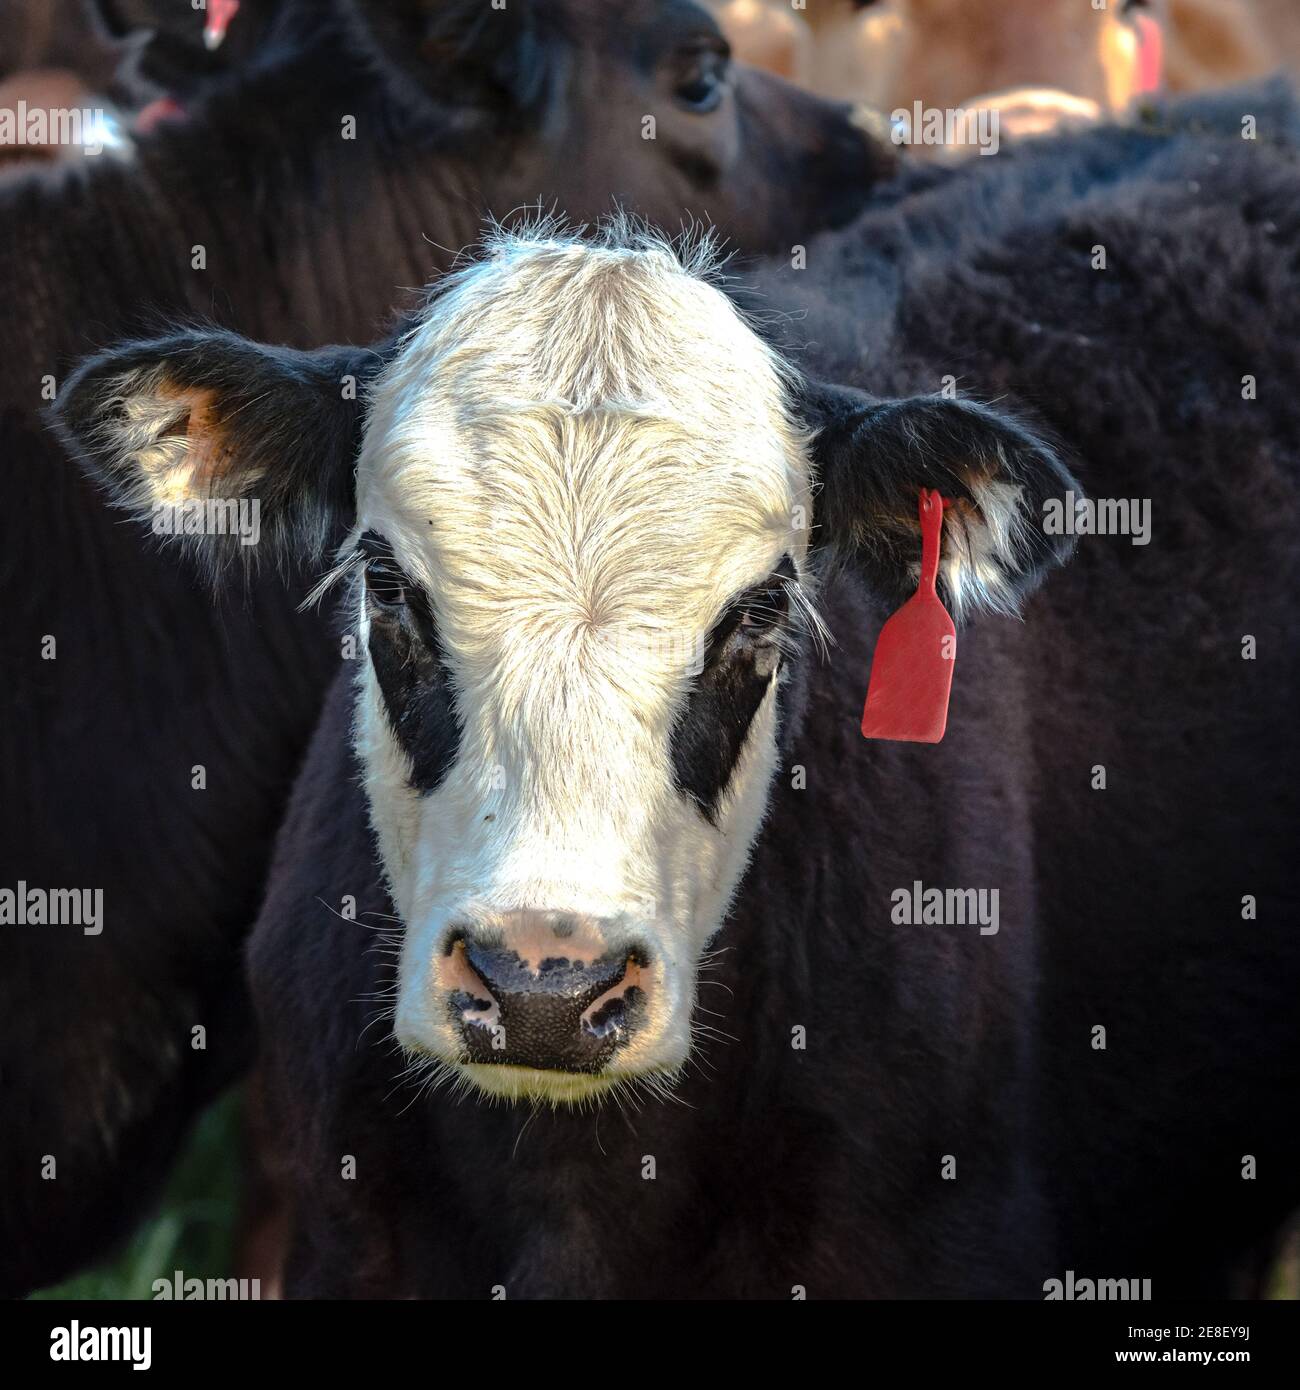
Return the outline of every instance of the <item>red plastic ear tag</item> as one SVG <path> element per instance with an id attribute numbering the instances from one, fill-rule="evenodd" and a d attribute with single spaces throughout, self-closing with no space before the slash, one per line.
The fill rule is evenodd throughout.
<path id="1" fill-rule="evenodd" d="M 888 619 L 881 631 L 874 652 L 862 725 L 863 737 L 937 744 L 944 736 L 956 651 L 955 625 L 936 592 L 944 508 L 951 504 L 937 491 L 921 490 L 919 509 L 922 543 L 921 577 L 916 593 Z"/>

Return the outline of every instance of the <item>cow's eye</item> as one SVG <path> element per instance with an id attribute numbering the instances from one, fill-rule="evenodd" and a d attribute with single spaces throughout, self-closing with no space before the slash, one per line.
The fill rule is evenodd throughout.
<path id="1" fill-rule="evenodd" d="M 412 584 L 399 565 L 388 540 L 379 532 L 367 531 L 358 539 L 358 550 L 365 560 L 364 574 L 367 594 L 378 607 L 388 609 L 403 608 L 414 595 Z"/>
<path id="2" fill-rule="evenodd" d="M 705 652 L 706 665 L 711 666 L 723 661 L 756 659 L 762 652 L 779 649 L 782 631 L 789 615 L 790 597 L 788 583 L 795 576 L 793 566 L 787 557 L 769 579 L 740 595 L 720 617 L 708 636 Z"/>
<path id="3" fill-rule="evenodd" d="M 758 640 L 778 627 L 786 618 L 788 611 L 788 592 L 783 584 L 776 583 L 747 597 L 740 611 L 737 629 L 743 636 L 751 640 Z"/>
<path id="4" fill-rule="evenodd" d="M 697 114 L 708 114 L 719 106 L 726 91 L 729 59 L 724 49 L 702 48 L 691 53 L 673 91 L 677 102 L 686 109 Z"/>
<path id="5" fill-rule="evenodd" d="M 403 606 L 407 599 L 407 582 L 401 570 L 390 559 L 372 558 L 366 563 L 365 574 L 367 590 L 370 596 L 381 608 L 397 608 Z"/>

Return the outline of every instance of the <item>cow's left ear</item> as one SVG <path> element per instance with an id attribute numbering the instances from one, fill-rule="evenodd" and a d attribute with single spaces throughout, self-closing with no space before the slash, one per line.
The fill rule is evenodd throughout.
<path id="1" fill-rule="evenodd" d="M 945 514 L 939 579 L 941 595 L 957 621 L 981 610 L 1010 613 L 1051 567 L 1061 563 L 1071 554 L 1073 539 L 1044 531 L 1045 502 L 1081 490 L 1049 440 L 1009 414 L 982 404 L 936 396 L 881 401 L 844 387 L 807 382 L 796 402 L 797 413 L 816 432 L 811 449 L 816 473 L 813 544 L 860 574 L 871 591 L 892 609 L 916 591 L 921 550 L 918 505 L 921 488 L 937 489 L 954 503 Z"/>

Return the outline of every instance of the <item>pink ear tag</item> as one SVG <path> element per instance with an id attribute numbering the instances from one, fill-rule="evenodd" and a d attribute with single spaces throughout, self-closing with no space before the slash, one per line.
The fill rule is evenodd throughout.
<path id="1" fill-rule="evenodd" d="M 230 24 L 240 7 L 240 0 L 207 0 L 206 10 L 207 18 L 203 33 L 205 47 L 210 51 L 217 49 L 223 43 Z"/>
<path id="2" fill-rule="evenodd" d="M 884 624 L 875 647 L 861 729 L 865 738 L 937 744 L 944 736 L 956 651 L 955 625 L 936 592 L 944 508 L 950 504 L 936 491 L 922 489 L 919 504 L 922 550 L 920 582 L 916 591 Z"/>
<path id="3" fill-rule="evenodd" d="M 1159 23 L 1153 16 L 1138 14 L 1135 19 L 1139 44 L 1138 73 L 1138 88 L 1141 93 L 1148 94 L 1156 92 L 1160 89 L 1163 78 L 1163 32 Z"/>

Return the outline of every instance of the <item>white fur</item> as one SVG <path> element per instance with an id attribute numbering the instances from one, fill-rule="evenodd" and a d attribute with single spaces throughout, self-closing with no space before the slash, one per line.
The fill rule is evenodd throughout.
<path id="1" fill-rule="evenodd" d="M 175 504 L 208 494 L 196 479 L 202 462 L 188 434 L 166 433 L 185 416 L 195 398 L 169 387 L 164 366 L 127 372 L 107 383 L 107 395 L 102 405 L 103 421 L 95 441 L 109 450 L 116 476 L 131 479 L 126 504 L 142 512 L 159 503 Z"/>
<path id="2" fill-rule="evenodd" d="M 980 519 L 976 522 L 956 508 L 945 519 L 945 541 L 940 565 L 955 616 L 960 622 L 978 610 L 1014 615 L 1018 610 L 1015 587 L 1008 578 L 1018 567 L 1026 518 L 1023 487 L 994 479 L 977 479 L 971 484 Z"/>
<path id="3" fill-rule="evenodd" d="M 791 529 L 797 508 L 808 514 L 807 442 L 785 408 L 783 370 L 723 295 L 660 242 L 595 245 L 540 236 L 507 238 L 443 290 L 376 385 L 358 473 L 358 530 L 379 530 L 431 598 L 465 727 L 459 758 L 445 783 L 423 799 L 411 790 L 369 665 L 362 673 L 356 733 L 383 858 L 404 931 L 395 1032 L 407 1049 L 450 1060 L 459 1050 L 431 972 L 451 921 L 523 908 L 567 910 L 601 920 L 609 949 L 640 939 L 652 953 L 646 1022 L 618 1054 L 609 1080 L 676 1070 L 687 1057 L 698 958 L 722 921 L 763 814 L 775 762 L 775 698 L 771 691 L 754 722 L 715 828 L 673 785 L 670 735 L 691 684 L 690 656 L 731 598 L 769 575 L 787 552 L 802 562 L 808 531 Z M 463 1069 L 482 1088 L 573 1101 L 602 1083 L 483 1065 Z"/>

